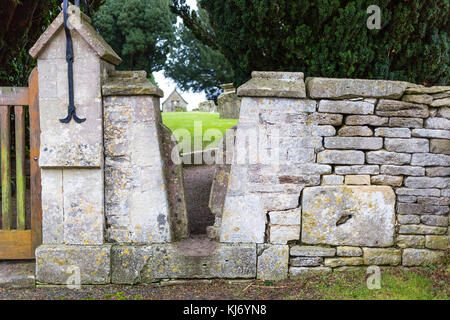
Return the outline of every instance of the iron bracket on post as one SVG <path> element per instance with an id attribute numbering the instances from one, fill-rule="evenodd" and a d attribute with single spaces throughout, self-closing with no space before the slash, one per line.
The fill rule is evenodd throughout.
<path id="1" fill-rule="evenodd" d="M 79 118 L 76 114 L 76 109 L 74 101 L 73 71 L 74 54 L 73 53 L 73 44 L 71 35 L 70 30 L 68 27 L 68 0 L 64 0 L 63 4 L 64 26 L 66 38 L 66 59 L 68 66 L 68 81 L 69 99 L 68 114 L 66 118 L 58 120 L 63 123 L 69 123 L 73 117 L 76 123 L 81 123 L 87 120 L 84 118 Z M 79 0 L 74 3 L 79 7 Z M 86 0 L 83 0 L 85 4 L 86 4 Z"/>

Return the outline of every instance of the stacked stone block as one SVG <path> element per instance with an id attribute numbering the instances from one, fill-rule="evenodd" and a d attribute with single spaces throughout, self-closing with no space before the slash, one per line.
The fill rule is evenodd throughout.
<path id="1" fill-rule="evenodd" d="M 261 132 L 269 155 L 273 151 L 279 154 L 279 162 L 235 163 L 239 153 L 250 150 L 236 147 L 228 167 L 222 166 L 222 176 L 227 178 L 225 199 L 221 203 L 213 202 L 217 218 L 215 228 L 220 230 L 220 242 L 254 242 L 277 246 L 290 245 L 289 275 L 293 277 L 303 274 L 311 274 L 371 265 L 414 266 L 444 262 L 447 256 L 450 195 L 450 87 L 425 87 L 405 82 L 376 80 L 308 78 L 305 84 L 301 73 L 279 73 L 255 72 L 251 80 L 237 90 L 242 99 L 240 121 L 234 132 L 236 141 L 250 129 Z M 269 145 L 268 140 L 277 134 L 279 138 L 277 146 Z"/>

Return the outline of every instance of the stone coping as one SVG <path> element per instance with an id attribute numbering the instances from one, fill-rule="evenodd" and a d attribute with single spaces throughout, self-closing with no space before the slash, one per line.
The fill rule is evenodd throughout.
<path id="1" fill-rule="evenodd" d="M 136 95 L 151 95 L 159 97 L 163 97 L 164 95 L 163 91 L 152 83 L 147 79 L 147 73 L 144 71 L 110 71 L 108 74 L 108 78 L 105 83 L 102 87 L 102 92 L 103 96 L 120 96 L 127 95 L 131 96 Z"/>

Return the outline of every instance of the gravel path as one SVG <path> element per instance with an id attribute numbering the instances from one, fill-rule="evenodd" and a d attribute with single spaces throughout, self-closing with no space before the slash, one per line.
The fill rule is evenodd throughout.
<path id="1" fill-rule="evenodd" d="M 191 236 L 192 235 L 206 234 L 206 227 L 214 224 L 214 216 L 211 212 L 208 206 L 211 187 L 214 175 L 214 166 L 204 165 L 199 166 L 186 166 L 183 168 L 184 176 L 185 192 Z"/>

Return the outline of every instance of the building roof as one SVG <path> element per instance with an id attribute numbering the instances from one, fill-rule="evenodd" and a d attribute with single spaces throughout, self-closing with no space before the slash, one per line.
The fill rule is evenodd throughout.
<path id="1" fill-rule="evenodd" d="M 168 97 L 162 104 L 165 104 L 176 92 L 180 98 L 181 96 L 181 98 L 186 105 L 188 104 L 188 103 L 178 91 L 176 87 Z"/>
<path id="2" fill-rule="evenodd" d="M 79 10 L 81 9 L 71 4 L 68 9 L 68 16 L 69 14 L 68 25 L 72 32 L 76 31 L 102 59 L 116 65 L 120 64 L 122 60 L 114 51 L 110 46 L 94 29 L 91 24 L 91 19 Z M 64 17 L 62 11 L 58 16 L 45 31 L 29 51 L 29 54 L 35 59 L 42 53 L 44 48 L 51 42 L 53 38 L 60 29 L 64 27 Z"/>

